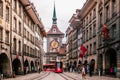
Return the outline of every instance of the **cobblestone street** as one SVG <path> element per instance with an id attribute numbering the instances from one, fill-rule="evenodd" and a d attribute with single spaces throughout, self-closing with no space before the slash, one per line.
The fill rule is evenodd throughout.
<path id="1" fill-rule="evenodd" d="M 59 76 L 58 75 L 62 75 L 57 73 L 54 73 L 54 72 L 42 72 L 40 74 L 39 73 L 32 73 L 32 74 L 28 74 L 23 76 L 18 76 L 14 78 L 8 78 L 3 80 L 56 80 L 56 77 L 58 80 L 66 80 L 66 79 L 62 79 L 62 77 Z M 107 76 L 92 76 L 92 77 L 89 77 L 89 75 L 86 76 L 86 79 L 84 79 L 84 80 L 120 80 L 119 78 L 107 77 Z M 72 73 L 65 72 L 61 74 L 65 74 L 69 76 L 72 77 L 71 79 L 68 80 L 83 80 L 81 76 L 81 74 L 75 73 L 73 71 Z M 49 79 L 47 79 L 48 76 L 50 76 Z M 47 76 L 44 75 L 48 74 Z M 49 74 L 48 73 L 49 73 Z M 56 75 L 57 75 L 57 76 Z"/>

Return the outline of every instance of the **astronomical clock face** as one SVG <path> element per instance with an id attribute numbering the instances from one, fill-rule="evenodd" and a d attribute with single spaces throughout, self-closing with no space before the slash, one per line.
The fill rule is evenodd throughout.
<path id="1" fill-rule="evenodd" d="M 53 49 L 54 49 L 58 48 L 59 44 L 58 41 L 53 40 L 51 43 L 52 50 Z"/>

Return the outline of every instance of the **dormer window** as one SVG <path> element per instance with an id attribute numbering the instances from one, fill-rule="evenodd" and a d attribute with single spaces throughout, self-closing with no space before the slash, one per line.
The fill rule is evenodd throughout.
<path id="1" fill-rule="evenodd" d="M 53 32 L 54 33 L 56 33 L 56 29 L 54 27 Z"/>

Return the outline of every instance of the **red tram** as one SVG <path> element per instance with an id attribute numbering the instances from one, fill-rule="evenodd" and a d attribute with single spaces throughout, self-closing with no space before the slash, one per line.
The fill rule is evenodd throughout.
<path id="1" fill-rule="evenodd" d="M 47 64 L 43 65 L 43 70 L 46 71 L 53 71 L 54 73 L 55 69 L 55 64 Z"/>
<path id="2" fill-rule="evenodd" d="M 62 73 L 63 71 L 63 63 L 61 62 L 56 62 L 55 65 L 55 72 L 58 73 Z"/>

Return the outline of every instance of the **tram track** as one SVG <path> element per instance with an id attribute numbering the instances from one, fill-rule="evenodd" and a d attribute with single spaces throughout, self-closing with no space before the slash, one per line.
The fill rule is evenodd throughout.
<path id="1" fill-rule="evenodd" d="M 76 79 L 63 73 L 60 73 L 59 75 L 66 80 L 76 80 Z"/>
<path id="2" fill-rule="evenodd" d="M 45 72 L 45 73 L 39 76 L 32 79 L 29 80 L 40 80 L 48 76 L 49 74 L 50 76 L 50 72 Z"/>

